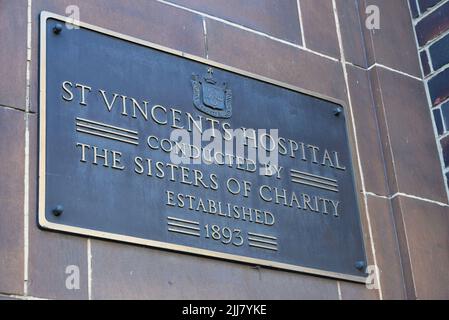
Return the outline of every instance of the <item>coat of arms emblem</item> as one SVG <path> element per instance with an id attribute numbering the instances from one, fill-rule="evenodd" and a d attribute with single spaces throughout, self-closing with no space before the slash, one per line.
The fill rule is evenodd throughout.
<path id="1" fill-rule="evenodd" d="M 197 109 L 207 114 L 216 118 L 230 118 L 232 115 L 232 92 L 228 87 L 227 82 L 219 83 L 213 76 L 213 69 L 208 67 L 207 74 L 201 77 L 195 73 L 192 77 L 193 93 L 193 103 Z"/>

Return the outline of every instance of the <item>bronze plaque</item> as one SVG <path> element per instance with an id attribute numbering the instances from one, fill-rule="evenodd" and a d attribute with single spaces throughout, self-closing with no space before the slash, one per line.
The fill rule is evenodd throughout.
<path id="1" fill-rule="evenodd" d="M 76 27 L 68 25 L 65 17 L 43 12 L 41 16 L 40 113 L 39 223 L 42 228 L 115 240 L 253 264 L 364 282 L 365 256 L 347 127 L 343 103 L 237 69 L 83 23 Z"/>

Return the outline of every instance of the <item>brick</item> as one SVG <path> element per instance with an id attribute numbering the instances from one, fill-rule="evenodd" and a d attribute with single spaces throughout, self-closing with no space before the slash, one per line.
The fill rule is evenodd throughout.
<path id="1" fill-rule="evenodd" d="M 402 233 L 399 238 L 403 253 L 408 252 L 403 255 L 402 259 L 404 266 L 404 270 L 410 270 L 413 287 L 411 288 L 409 296 L 419 299 L 442 299 L 447 300 L 449 297 L 449 274 L 447 271 L 447 266 L 449 262 L 449 230 L 447 227 L 449 224 L 449 207 L 436 204 L 420 200 L 400 196 L 394 199 L 395 215 L 397 215 L 396 221 Z"/>
<path id="2" fill-rule="evenodd" d="M 449 29 L 449 1 L 417 23 L 416 28 L 416 32 L 418 40 L 420 46 L 423 46 L 427 43 L 435 38 Z"/>
<path id="3" fill-rule="evenodd" d="M 420 52 L 421 65 L 422 65 L 424 76 L 428 76 L 431 72 L 431 68 L 430 68 L 428 56 L 426 51 L 424 50 Z"/>
<path id="4" fill-rule="evenodd" d="M 170 2 L 238 24 L 248 28 L 268 34 L 274 37 L 288 41 L 297 44 L 302 44 L 301 33 L 297 4 L 296 0 L 285 0 L 281 1 L 263 0 L 249 0 L 244 1 L 238 0 L 218 0 L 213 1 L 207 0 L 167 0 Z"/>
<path id="5" fill-rule="evenodd" d="M 27 0 L 18 0 L 16 1 L 2 1 L 0 4 L 0 63 L 1 67 L 0 88 L 0 105 L 21 109 L 25 110 L 26 100 L 26 76 L 27 54 Z"/>
<path id="6" fill-rule="evenodd" d="M 443 120 L 445 125 L 445 127 L 449 129 L 449 102 L 445 102 L 441 107 L 441 111 L 443 116 Z"/>
<path id="7" fill-rule="evenodd" d="M 433 105 L 437 105 L 445 101 L 449 96 L 449 68 L 448 68 L 434 76 L 428 81 L 429 93 L 431 100 Z"/>
<path id="8" fill-rule="evenodd" d="M 2 160 L 2 164 L 0 167 L 0 201 L 1 205 L 0 218 L 0 292 L 11 294 L 23 294 L 24 246 L 24 171 L 25 149 L 25 128 L 24 113 L 16 110 L 0 107 L 0 156 Z"/>
<path id="9" fill-rule="evenodd" d="M 344 78 L 340 63 L 288 45 L 212 20 L 206 19 L 208 34 L 209 59 L 234 67 L 305 89 L 338 99 L 344 100 L 346 96 Z"/>
<path id="10" fill-rule="evenodd" d="M 420 11 L 423 13 L 439 3 L 440 2 L 443 0 L 417 0 L 417 1 L 419 5 Z"/>
<path id="11" fill-rule="evenodd" d="M 449 166 L 449 137 L 444 137 L 446 138 L 441 139 L 441 142 L 440 140 L 443 156 L 444 164 L 447 169 Z"/>
<path id="12" fill-rule="evenodd" d="M 340 57 L 340 51 L 338 42 L 338 38 L 336 30 L 336 25 L 332 1 L 324 0 L 300 0 L 301 9 L 306 47 L 312 50 L 338 58 Z"/>
<path id="13" fill-rule="evenodd" d="M 364 41 L 362 28 L 364 28 L 360 19 L 359 10 L 359 0 L 337 0 L 336 2 L 339 19 L 340 29 L 342 38 L 342 42 L 345 54 L 346 61 L 351 62 L 351 63 L 364 68 L 368 67 L 368 64 Z"/>
<path id="14" fill-rule="evenodd" d="M 414 18 L 418 18 L 420 14 L 419 11 L 416 0 L 408 0 L 409 2 L 409 4 L 413 19 Z"/>
<path id="15" fill-rule="evenodd" d="M 367 19 L 366 8 L 370 5 L 374 5 L 378 7 L 380 11 L 380 30 L 371 30 L 363 28 L 368 59 L 370 65 L 377 63 L 418 77 L 422 76 L 418 58 L 415 37 L 409 9 L 404 0 L 400 1 L 382 0 L 360 0 L 360 11 L 361 19 L 364 23 Z"/>
<path id="16" fill-rule="evenodd" d="M 432 122 L 422 81 L 417 80 L 380 67 L 376 67 L 371 70 L 371 77 L 373 85 L 373 90 L 378 113 L 382 143 L 384 147 L 384 153 L 390 190 L 392 193 L 400 192 L 442 202 L 446 201 L 447 197 L 440 171 L 434 168 L 439 168 L 440 162 Z"/>
<path id="17" fill-rule="evenodd" d="M 93 268 L 92 273 L 92 294 L 94 299 L 220 299 L 224 300 L 255 299 L 338 299 L 336 280 L 322 278 L 278 270 L 262 268 L 255 268 L 250 265 L 236 263 L 155 249 L 110 242 L 93 240 L 92 245 Z"/>
<path id="18" fill-rule="evenodd" d="M 429 47 L 429 51 L 432 62 L 432 63 L 434 70 L 437 70 L 448 64 L 449 64 L 449 54 L 448 56 L 449 48 L 449 34 L 448 34 Z"/>
<path id="19" fill-rule="evenodd" d="M 437 129 L 437 133 L 438 135 L 442 135 L 444 132 L 444 128 L 441 113 L 440 109 L 436 109 L 434 110 L 433 111 L 434 121 Z"/>

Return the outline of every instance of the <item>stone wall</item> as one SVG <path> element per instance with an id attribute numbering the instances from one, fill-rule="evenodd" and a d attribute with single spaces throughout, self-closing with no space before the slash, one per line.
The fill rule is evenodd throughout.
<path id="1" fill-rule="evenodd" d="M 449 216 L 446 191 L 418 54 L 408 0 L 216 0 L 0 0 L 0 157 L 0 297 L 7 299 L 106 299 L 167 299 L 404 299 L 449 298 Z M 37 225 L 38 93 L 39 14 L 43 10 L 65 15 L 68 5 L 78 6 L 81 20 L 96 25 L 245 70 L 347 102 L 352 146 L 357 160 L 355 164 L 365 245 L 369 264 L 378 266 L 380 281 L 378 289 L 367 289 L 365 285 L 143 247 L 40 230 Z M 80 289 L 66 289 L 66 269 L 70 264 L 80 267 Z M 380 11 L 380 29 L 366 29 L 366 8 L 374 4 Z"/>

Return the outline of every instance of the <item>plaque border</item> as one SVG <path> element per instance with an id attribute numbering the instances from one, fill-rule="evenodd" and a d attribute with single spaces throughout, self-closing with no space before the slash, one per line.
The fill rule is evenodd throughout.
<path id="1" fill-rule="evenodd" d="M 291 271 L 360 283 L 365 283 L 368 275 L 358 276 L 273 261 L 225 253 L 204 249 L 135 237 L 60 224 L 48 221 L 45 216 L 46 174 L 46 54 L 46 44 L 47 19 L 54 19 L 64 23 L 73 24 L 73 19 L 68 17 L 46 11 L 41 11 L 40 15 L 39 82 L 39 144 L 38 156 L 39 160 L 38 181 L 38 225 L 44 229 L 100 238 L 135 244 L 184 253 L 216 258 L 231 261 Z M 77 20 L 76 26 L 93 31 L 122 40 L 137 44 L 188 59 L 254 79 L 337 104 L 342 107 L 346 119 L 348 119 L 346 102 L 305 89 L 226 65 L 207 59 L 163 46 L 144 40 Z M 348 121 L 345 121 L 353 174 L 354 185 L 357 190 L 359 183 L 355 176 L 360 176 L 358 169 L 353 165 L 354 159 L 353 149 L 354 141 L 349 129 Z M 362 244 L 366 262 L 366 250 L 360 206 L 360 197 L 357 193 L 356 200 L 359 216 L 359 227 L 362 234 Z"/>

